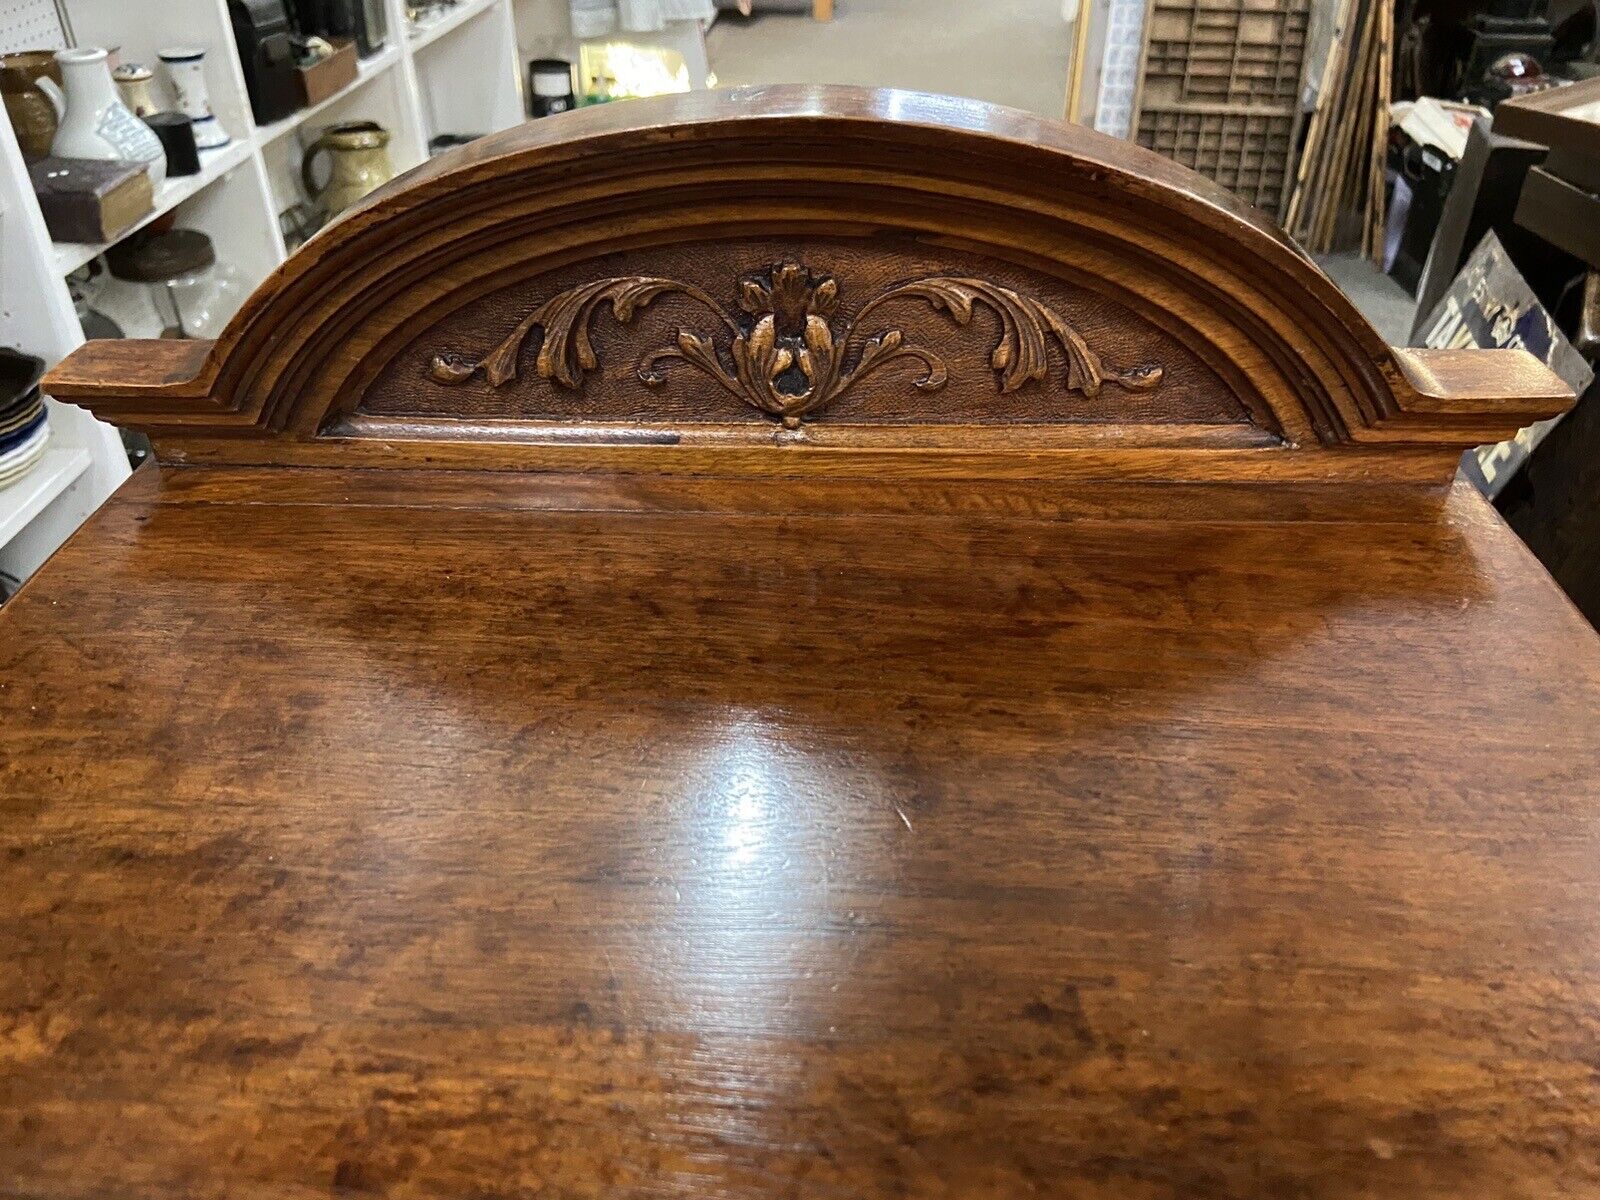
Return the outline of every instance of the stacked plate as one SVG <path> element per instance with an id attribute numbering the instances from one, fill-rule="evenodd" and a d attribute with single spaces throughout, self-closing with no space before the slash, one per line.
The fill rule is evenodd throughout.
<path id="1" fill-rule="evenodd" d="M 16 482 L 37 464 L 44 452 L 50 433 L 44 401 L 38 385 L 44 363 L 39 359 L 9 351 L 0 351 L 0 488 Z"/>

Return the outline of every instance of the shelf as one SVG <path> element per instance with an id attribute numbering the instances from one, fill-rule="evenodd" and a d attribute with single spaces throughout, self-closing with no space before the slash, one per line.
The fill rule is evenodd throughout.
<path id="1" fill-rule="evenodd" d="M 91 464 L 91 454 L 86 448 L 49 447 L 32 470 L 21 478 L 0 489 L 0 545 L 7 543 L 85 472 Z"/>
<path id="2" fill-rule="evenodd" d="M 389 45 L 376 54 L 358 62 L 357 78 L 344 88 L 314 105 L 300 109 L 279 121 L 258 128 L 255 136 L 257 144 L 264 146 L 284 136 L 329 107 L 338 103 L 395 64 L 401 54 L 396 45 Z"/>
<path id="3" fill-rule="evenodd" d="M 468 0 L 430 23 L 414 26 L 408 36 L 413 51 L 422 48 L 481 14 L 495 7 L 499 0 Z"/>
<path id="4" fill-rule="evenodd" d="M 225 173 L 246 162 L 250 158 L 252 147 L 248 139 L 236 138 L 225 146 L 200 152 L 201 170 L 197 174 L 166 179 L 157 192 L 153 209 L 118 237 L 119 241 L 149 224 L 195 194 Z M 113 243 L 77 243 L 55 242 L 53 249 L 57 272 L 64 276 L 83 266 L 105 251 Z"/>
<path id="5" fill-rule="evenodd" d="M 363 118 L 379 121 L 391 134 L 390 156 L 398 171 L 424 161 L 433 126 L 475 132 L 493 132 L 523 119 L 513 3 L 535 3 L 552 11 L 536 23 L 564 23 L 565 0 L 465 0 L 416 30 L 405 22 L 406 0 L 380 0 L 388 20 L 387 46 L 357 63 L 355 79 L 330 99 L 270 124 L 255 123 L 226 5 L 222 0 L 58 0 L 22 0 L 53 24 L 60 9 L 82 44 L 120 46 L 125 57 L 153 62 L 160 46 L 194 43 L 206 46 L 209 101 L 225 127 L 244 136 L 217 150 L 201 152 L 199 173 L 164 182 L 153 198 L 152 210 L 118 237 L 173 219 L 211 236 L 219 259 L 233 265 L 246 285 L 256 286 L 284 261 L 279 215 L 284 206 L 302 200 L 298 145 L 334 121 Z M 84 341 L 65 277 L 108 250 L 108 243 L 60 244 L 51 241 L 9 121 L 0 119 L 0 298 L 28 297 L 29 303 L 0 303 L 0 344 L 27 347 L 54 362 Z M 25 579 L 127 475 L 127 459 L 117 432 L 78 407 L 52 406 L 53 438 L 31 473 L 0 492 L 0 566 Z M 108 310 L 148 304 L 143 290 L 113 286 L 100 295 Z M 43 34 L 31 44 L 65 44 L 65 39 Z"/>

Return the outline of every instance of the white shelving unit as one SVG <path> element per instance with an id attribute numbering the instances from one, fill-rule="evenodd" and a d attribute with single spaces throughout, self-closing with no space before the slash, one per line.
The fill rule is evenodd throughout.
<path id="1" fill-rule="evenodd" d="M 201 229 L 213 238 L 220 259 L 238 270 L 249 292 L 286 258 L 278 213 L 304 199 L 299 168 L 305 150 L 329 124 L 352 120 L 375 120 L 391 131 L 390 156 L 398 173 L 423 163 L 430 140 L 441 133 L 489 134 L 523 120 L 522 69 L 513 4 L 527 0 L 465 0 L 432 22 L 412 30 L 404 18 L 404 0 L 386 0 L 389 34 L 384 48 L 360 63 L 358 78 L 340 93 L 275 123 L 258 127 L 253 120 L 225 0 L 65 0 L 74 43 L 119 48 L 121 60 L 157 65 L 157 49 L 178 43 L 205 46 L 207 82 L 213 109 L 233 141 L 203 155 L 200 174 L 167 180 L 141 227 L 174 212 L 177 225 Z M 0 121 L 0 342 L 56 362 L 84 341 L 64 277 L 104 252 L 106 245 L 50 242 L 9 121 Z M 129 474 L 118 432 L 75 407 L 50 401 L 51 447 L 35 471 L 0 492 L 0 569 L 20 577 L 30 575 Z M 49 49 L 67 44 L 49 0 L 8 0 L 0 6 L 0 50 Z M 94 303 L 133 336 L 155 336 L 155 314 L 142 290 L 113 282 Z"/>
<path id="2" fill-rule="evenodd" d="M 201 170 L 199 174 L 169 178 L 161 186 L 156 195 L 154 209 L 121 236 L 130 236 L 153 222 L 250 157 L 251 147 L 249 141 L 236 141 L 230 145 L 200 152 Z M 105 244 L 54 242 L 52 246 L 58 273 L 64 276 L 89 263 L 106 249 Z"/>
<path id="3" fill-rule="evenodd" d="M 51 446 L 45 452 L 36 466 L 25 476 L 7 489 L 9 503 L 0 523 L 0 539 L 7 541 L 23 531 L 40 512 L 81 478 L 90 467 L 92 460 L 89 450 L 83 447 Z"/>

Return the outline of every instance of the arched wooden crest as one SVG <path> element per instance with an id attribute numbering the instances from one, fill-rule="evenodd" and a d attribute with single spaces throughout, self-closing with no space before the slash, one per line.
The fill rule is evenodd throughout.
<path id="1" fill-rule="evenodd" d="M 803 87 L 704 93 L 607 106 L 527 124 L 435 161 L 390 185 L 314 239 L 264 283 L 217 342 L 91 342 L 49 375 L 49 391 L 151 435 L 164 461 L 787 473 L 939 470 L 1071 478 L 1444 480 L 1463 447 L 1498 439 L 1571 403 L 1562 383 L 1525 353 L 1389 349 L 1323 274 L 1267 222 L 1197 175 L 1122 141 L 974 102 L 888 91 Z"/>

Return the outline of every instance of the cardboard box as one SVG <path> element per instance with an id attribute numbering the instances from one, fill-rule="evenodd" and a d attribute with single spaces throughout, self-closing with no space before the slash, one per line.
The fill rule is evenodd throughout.
<path id="1" fill-rule="evenodd" d="M 329 39 L 336 49 L 333 55 L 308 67 L 296 67 L 304 107 L 310 107 L 334 95 L 355 81 L 358 74 L 358 59 L 355 41 L 347 39 Z"/>

